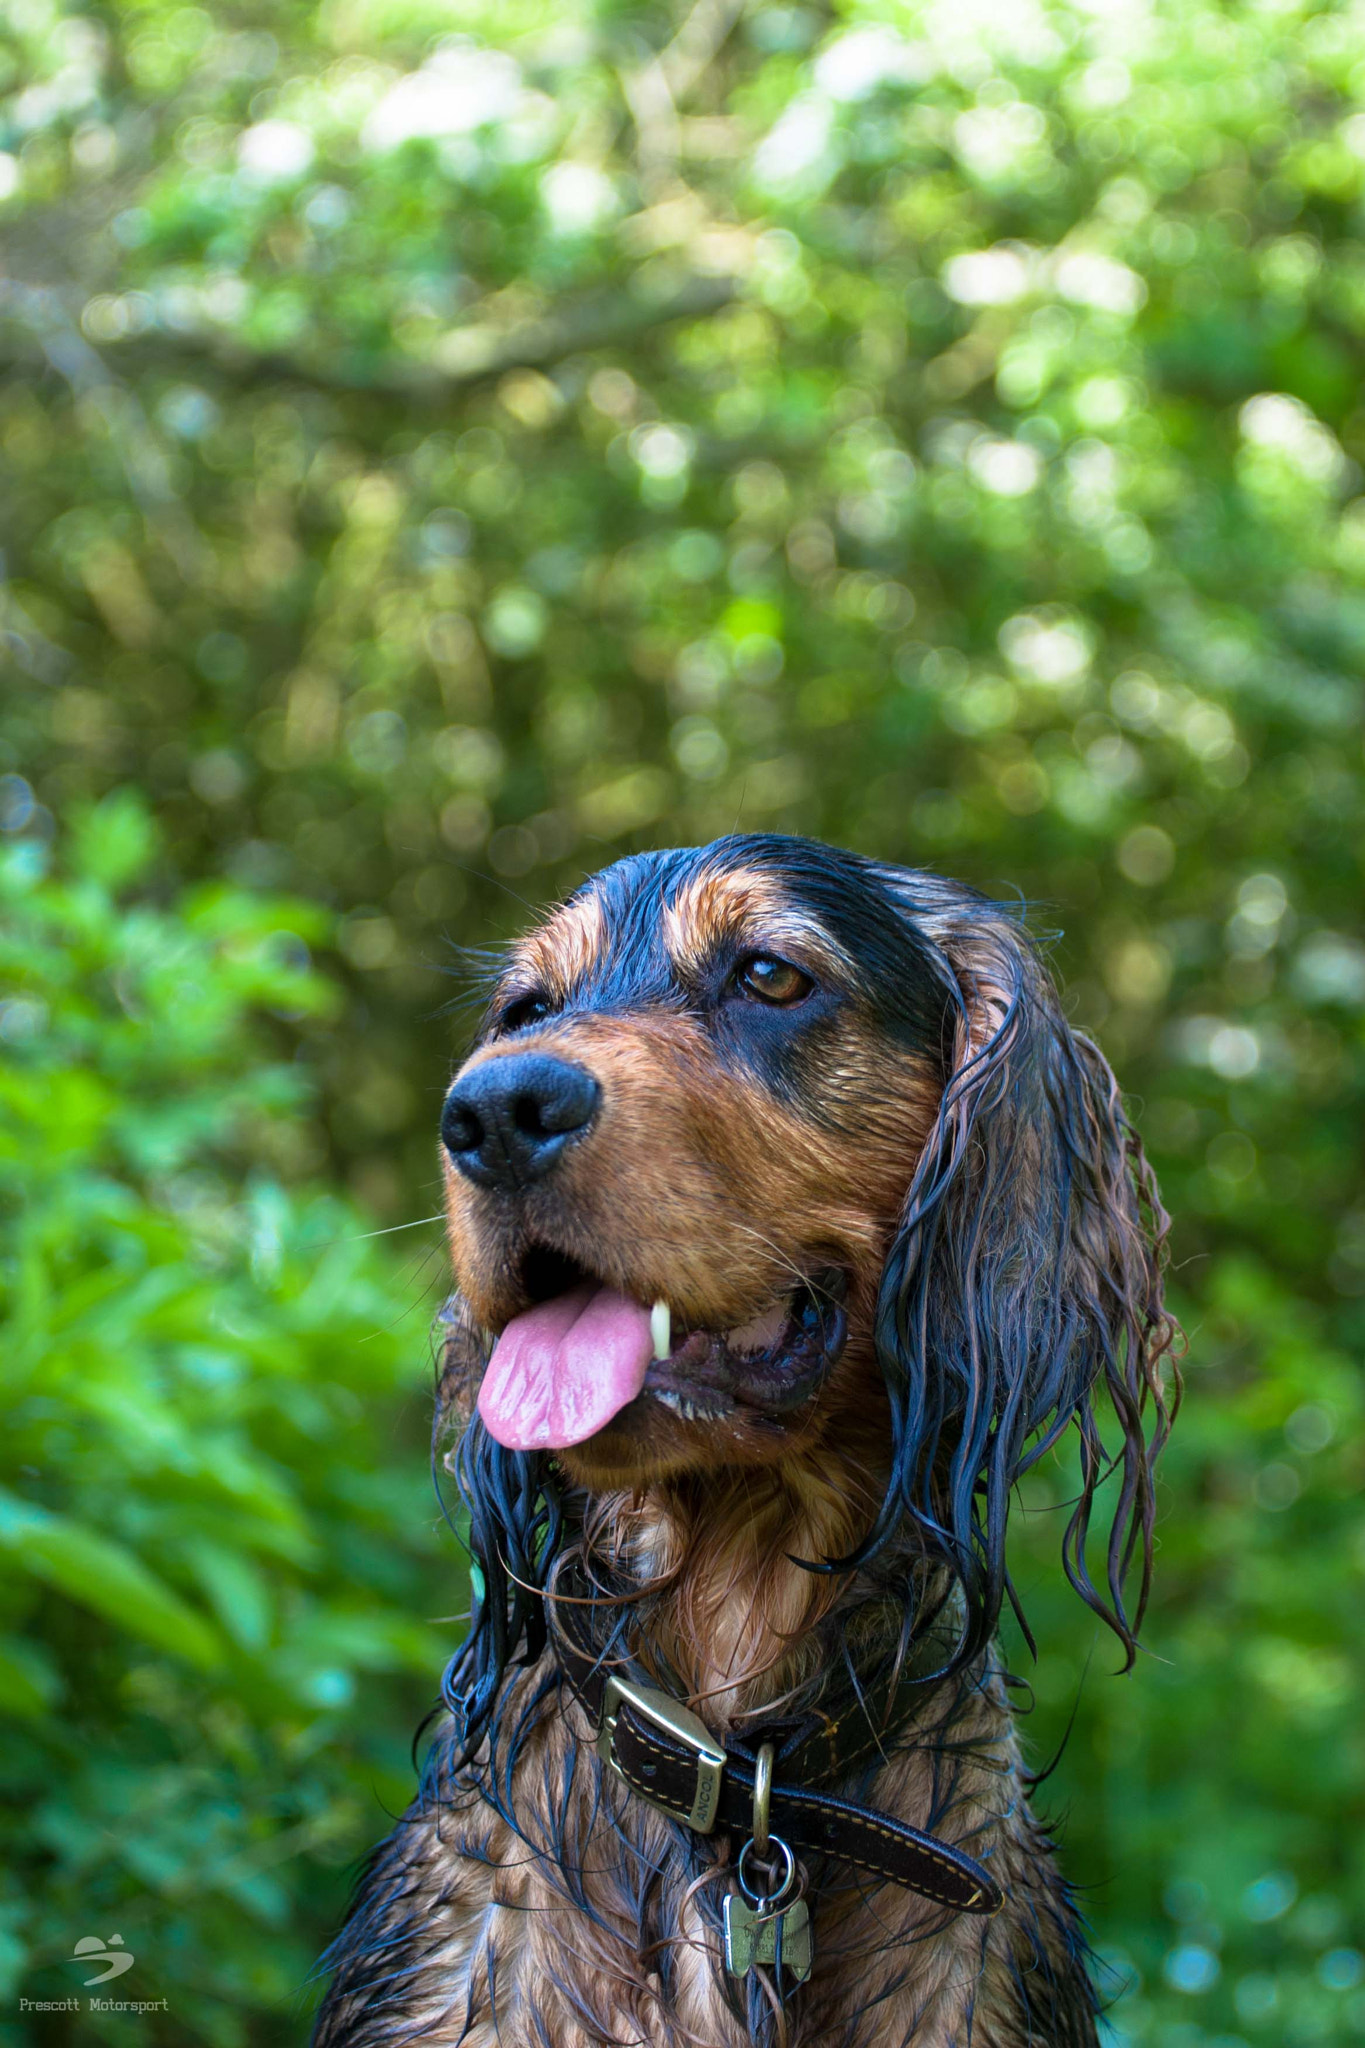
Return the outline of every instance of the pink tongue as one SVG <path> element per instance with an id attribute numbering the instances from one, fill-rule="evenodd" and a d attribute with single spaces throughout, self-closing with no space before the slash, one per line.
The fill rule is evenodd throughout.
<path id="1" fill-rule="evenodd" d="M 490 1433 L 500 1444 L 513 1449 L 561 1448 L 587 1440 L 641 1392 L 653 1348 L 649 1311 L 606 1287 L 585 1284 L 521 1313 L 507 1325 L 495 1346 L 480 1389 L 477 1406 Z"/>

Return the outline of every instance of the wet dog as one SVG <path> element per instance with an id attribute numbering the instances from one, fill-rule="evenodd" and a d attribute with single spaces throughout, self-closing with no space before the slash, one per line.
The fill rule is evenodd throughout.
<path id="1" fill-rule="evenodd" d="M 708 847 L 632 857 L 601 873 L 512 949 L 442 1119 L 451 1247 L 459 1293 L 447 1307 L 439 1421 L 467 1516 L 474 1592 L 470 1632 L 449 1668 L 418 1800 L 365 1870 L 315 2035 L 328 2048 L 412 2042 L 550 2048 L 916 2043 L 917 2048 L 1066 2048 L 1096 2040 L 1097 1999 L 1082 1926 L 1030 1798 L 996 1641 L 1011 1490 L 1032 1464 L 1075 1446 L 1079 1467 L 1062 1549 L 1069 1581 L 1133 1657 L 1151 1566 L 1154 1461 L 1174 1412 L 1173 1329 L 1160 1298 L 1165 1212 L 1104 1057 L 1066 1022 L 1045 966 L 1017 916 L 961 886 L 796 838 L 736 836 Z"/>

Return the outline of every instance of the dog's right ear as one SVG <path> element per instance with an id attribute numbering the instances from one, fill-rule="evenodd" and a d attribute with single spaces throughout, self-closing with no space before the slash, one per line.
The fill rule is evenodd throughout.
<path id="1" fill-rule="evenodd" d="M 1178 1400 L 1179 1375 L 1162 1371 L 1178 1334 L 1161 1301 L 1167 1219 L 1137 1135 L 1124 1113 L 1115 1079 L 1099 1050 L 1065 1020 L 1047 968 L 1018 916 L 964 888 L 901 872 L 892 885 L 921 938 L 935 952 L 949 997 L 943 1094 L 935 1128 L 923 1148 L 883 1276 L 876 1337 L 892 1411 L 892 1482 L 872 1544 L 877 1547 L 906 1519 L 922 1547 L 950 1567 L 964 1598 L 963 1658 L 986 1646 L 1009 1590 L 1004 1551 L 1010 1501 L 1020 1477 L 1070 1431 L 1079 1447 L 1078 1487 L 1063 1544 L 1064 1565 L 1076 1591 L 1117 1634 L 1131 1663 L 1148 1587 L 1155 1515 L 1154 1468 Z M 1100 1487 L 1111 1478 L 1113 1504 L 1101 1582 L 1092 1578 L 1086 1543 Z M 1108 1447 L 1097 1417 L 1103 1400 L 1118 1424 Z M 1127 1605 L 1123 1582 L 1132 1561 L 1139 1565 L 1136 1599 Z"/>
<path id="2" fill-rule="evenodd" d="M 493 1724 L 507 1671 L 514 1661 L 535 1662 L 545 1647 L 544 1587 L 560 1546 L 560 1496 L 545 1454 L 508 1450 L 489 1435 L 475 1407 L 479 1379 L 487 1359 L 487 1341 L 454 1297 L 440 1313 L 446 1331 L 433 1437 L 433 1467 L 438 1483 L 442 1467 L 454 1477 L 461 1505 L 452 1525 L 470 1550 L 470 1623 L 466 1637 L 442 1675 L 441 1696 L 454 1717 L 460 1740 L 459 1765 L 471 1761 Z"/>

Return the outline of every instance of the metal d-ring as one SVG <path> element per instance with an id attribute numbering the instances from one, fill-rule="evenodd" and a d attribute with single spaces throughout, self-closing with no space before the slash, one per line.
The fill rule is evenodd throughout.
<path id="1" fill-rule="evenodd" d="M 779 1852 L 783 1860 L 783 1874 L 780 1884 L 773 1890 L 759 1890 L 752 1886 L 745 1874 L 746 1859 L 752 1851 L 757 1853 L 756 1839 L 751 1836 L 743 1845 L 736 1860 L 735 1871 L 741 1890 L 763 1918 L 780 1906 L 796 1880 L 796 1859 L 789 1845 L 776 1835 L 769 1837 L 768 1848 Z"/>
<path id="2" fill-rule="evenodd" d="M 760 1857 L 767 1857 L 769 1842 L 769 1814 L 775 1746 L 770 1740 L 759 1745 L 756 1755 L 752 1810 L 752 1839 L 756 1854 Z"/>

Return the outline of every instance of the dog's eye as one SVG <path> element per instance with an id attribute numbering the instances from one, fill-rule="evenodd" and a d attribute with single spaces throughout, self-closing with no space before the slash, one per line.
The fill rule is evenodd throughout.
<path id="1" fill-rule="evenodd" d="M 506 1031 L 515 1031 L 539 1022 L 551 1013 L 551 1006 L 547 998 L 537 992 L 531 992 L 513 999 L 498 1017 L 498 1029 Z"/>
<path id="2" fill-rule="evenodd" d="M 790 963 L 774 956 L 758 954 L 743 962 L 736 973 L 736 985 L 741 993 L 772 1006 L 791 1006 L 802 1001 L 812 993 L 815 985 L 811 977 Z"/>

